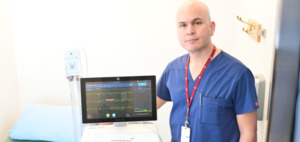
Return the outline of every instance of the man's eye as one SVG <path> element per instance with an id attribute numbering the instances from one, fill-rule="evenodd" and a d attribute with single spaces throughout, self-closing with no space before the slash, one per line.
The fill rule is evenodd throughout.
<path id="1" fill-rule="evenodd" d="M 196 25 L 200 25 L 202 23 L 200 22 L 195 22 Z"/>
<path id="2" fill-rule="evenodd" d="M 186 25 L 184 24 L 180 24 L 179 27 L 182 28 L 186 27 Z"/>

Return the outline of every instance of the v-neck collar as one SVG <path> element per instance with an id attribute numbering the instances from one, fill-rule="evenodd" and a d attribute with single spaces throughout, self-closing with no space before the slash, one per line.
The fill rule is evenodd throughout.
<path id="1" fill-rule="evenodd" d="M 218 58 L 222 55 L 220 54 L 223 54 L 223 49 L 216 57 L 212 59 L 210 63 L 208 65 L 206 69 L 206 72 L 210 70 L 211 66 L 213 66 L 214 62 L 217 62 L 215 61 L 219 59 Z M 190 71 L 190 67 L 188 67 L 188 78 L 189 82 L 193 84 L 194 85 L 197 80 L 197 78 L 199 77 L 201 70 L 199 73 L 195 79 L 196 80 L 193 79 Z"/>

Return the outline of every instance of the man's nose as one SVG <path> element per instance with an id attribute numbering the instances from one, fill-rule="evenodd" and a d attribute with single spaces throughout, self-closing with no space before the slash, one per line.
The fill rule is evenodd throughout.
<path id="1" fill-rule="evenodd" d="M 187 35 L 191 35 L 195 34 L 195 30 L 193 25 L 188 25 L 187 30 Z"/>

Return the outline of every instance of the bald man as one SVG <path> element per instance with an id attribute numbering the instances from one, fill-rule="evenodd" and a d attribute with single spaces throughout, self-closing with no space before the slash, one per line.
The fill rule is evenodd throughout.
<path id="1" fill-rule="evenodd" d="M 170 118 L 170 123 L 172 138 L 172 142 L 238 142 L 252 142 L 256 141 L 257 109 L 259 108 L 256 93 L 254 79 L 253 75 L 249 69 L 241 62 L 224 51 L 218 48 L 212 43 L 211 38 L 214 34 L 215 30 L 215 22 L 211 21 L 208 7 L 204 3 L 197 1 L 186 1 L 179 9 L 176 17 L 178 37 L 180 43 L 184 49 L 189 53 L 179 57 L 168 64 L 161 77 L 157 85 L 157 108 L 159 108 L 168 101 L 172 101 L 173 105 Z"/>

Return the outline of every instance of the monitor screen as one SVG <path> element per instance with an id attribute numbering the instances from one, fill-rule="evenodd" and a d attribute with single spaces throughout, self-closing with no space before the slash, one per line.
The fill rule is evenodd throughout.
<path id="1" fill-rule="evenodd" d="M 155 76 L 129 76 L 125 77 L 108 77 L 86 78 L 80 78 L 81 90 L 81 94 L 82 116 L 83 123 L 90 123 L 113 122 L 140 121 L 155 120 L 157 119 L 156 102 L 156 81 Z"/>

